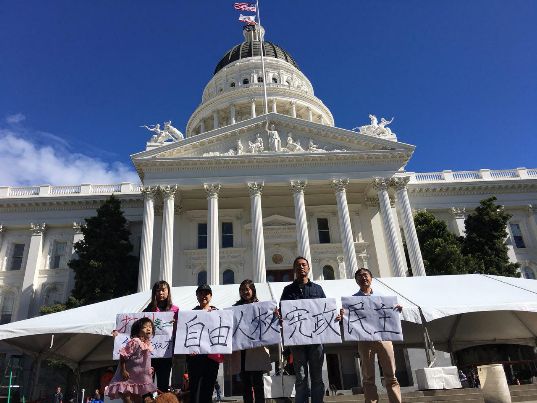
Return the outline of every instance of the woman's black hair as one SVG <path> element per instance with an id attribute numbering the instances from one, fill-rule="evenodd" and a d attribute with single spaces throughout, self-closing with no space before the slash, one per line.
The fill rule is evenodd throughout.
<path id="1" fill-rule="evenodd" d="M 131 338 L 138 337 L 141 330 L 146 323 L 150 323 L 152 327 L 152 334 L 154 337 L 155 333 L 155 328 L 152 320 L 146 317 L 144 317 L 139 319 L 134 322 L 131 328 L 131 335 L 130 333 Z"/>
<path id="2" fill-rule="evenodd" d="M 152 292 L 151 301 L 144 311 L 149 312 L 154 312 L 157 308 L 157 300 L 156 296 L 157 292 L 161 286 L 166 286 L 168 290 L 168 295 L 166 303 L 166 307 L 165 311 L 169 311 L 172 306 L 172 302 L 171 289 L 168 282 L 162 280 L 155 283 L 152 288 Z"/>
<path id="3" fill-rule="evenodd" d="M 249 279 L 244 279 L 240 284 L 239 289 L 244 286 L 248 287 L 252 292 L 252 302 L 258 302 L 258 299 L 256 293 L 256 289 L 255 285 L 253 281 Z M 234 305 L 240 305 L 244 303 L 245 302 L 242 298 Z"/>

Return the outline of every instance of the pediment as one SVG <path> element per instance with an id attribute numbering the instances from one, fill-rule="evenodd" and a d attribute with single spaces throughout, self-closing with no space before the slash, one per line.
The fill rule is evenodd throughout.
<path id="1" fill-rule="evenodd" d="M 290 228 L 290 227 L 294 228 L 296 224 L 296 220 L 295 219 L 279 215 L 272 215 L 267 217 L 262 220 L 264 230 L 271 228 Z M 253 224 L 249 223 L 243 227 L 247 230 L 251 230 Z"/>
<path id="2" fill-rule="evenodd" d="M 133 161 L 197 159 L 232 158 L 244 159 L 263 156 L 270 157 L 287 156 L 324 155 L 332 153 L 362 153 L 384 151 L 400 151 L 411 154 L 414 148 L 413 146 L 395 141 L 362 134 L 353 131 L 332 127 L 277 114 L 271 114 L 259 117 L 218 129 L 133 155 Z"/>

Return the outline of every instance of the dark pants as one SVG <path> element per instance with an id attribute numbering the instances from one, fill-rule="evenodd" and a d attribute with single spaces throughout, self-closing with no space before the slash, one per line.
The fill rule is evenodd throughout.
<path id="1" fill-rule="evenodd" d="M 240 373 L 240 375 L 243 386 L 243 399 L 244 403 L 264 403 L 265 401 L 264 391 L 263 372 L 261 371 L 244 371 Z"/>
<path id="2" fill-rule="evenodd" d="M 187 357 L 187 364 L 190 383 L 190 403 L 212 403 L 212 397 L 218 373 L 219 364 L 205 355 L 196 355 Z"/>
<path id="3" fill-rule="evenodd" d="M 324 354 L 323 345 L 319 344 L 311 344 L 313 345 L 292 346 L 291 351 L 293 355 L 293 360 L 296 380 L 295 385 L 296 394 L 295 397 L 295 403 L 308 403 L 311 396 L 311 403 L 322 403 L 325 391 L 322 376 L 322 370 L 324 359 Z M 308 375 L 309 375 L 311 386 L 311 392 L 308 382 Z"/>
<path id="4" fill-rule="evenodd" d="M 168 392 L 169 388 L 169 384 L 170 374 L 172 366 L 172 357 L 168 358 L 153 358 L 151 361 L 151 365 L 153 366 L 157 380 L 157 388 L 162 392 Z"/>

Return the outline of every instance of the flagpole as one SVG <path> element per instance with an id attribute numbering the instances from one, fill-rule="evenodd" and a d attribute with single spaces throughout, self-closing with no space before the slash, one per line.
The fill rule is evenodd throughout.
<path id="1" fill-rule="evenodd" d="M 260 48 L 262 67 L 263 80 L 264 102 L 264 110 L 266 116 L 268 113 L 268 104 L 266 84 L 266 79 L 264 59 L 264 39 L 260 28 L 259 33 Z M 260 16 L 259 0 L 256 0 L 256 8 L 257 16 L 259 27 L 262 28 Z"/>

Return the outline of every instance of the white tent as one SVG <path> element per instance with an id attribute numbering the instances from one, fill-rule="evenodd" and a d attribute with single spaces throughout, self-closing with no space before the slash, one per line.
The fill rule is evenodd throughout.
<path id="1" fill-rule="evenodd" d="M 372 286 L 376 294 L 397 295 L 404 308 L 402 314 L 405 343 L 409 346 L 423 346 L 423 318 L 431 339 L 441 350 L 451 351 L 473 345 L 489 343 L 519 343 L 535 345 L 537 337 L 537 281 L 481 275 L 459 275 L 455 276 L 442 276 L 375 279 Z M 106 365 L 111 362 L 112 350 L 111 331 L 115 328 L 116 313 L 139 312 L 149 303 L 150 292 L 143 292 L 71 310 L 25 320 L 0 326 L 0 340 L 38 358 L 61 358 L 74 368 L 83 370 Z M 337 298 L 354 294 L 359 289 L 353 280 L 320 281 L 327 296 Z M 237 284 L 214 286 L 212 304 L 220 308 L 230 307 L 239 297 Z M 172 288 L 173 302 L 182 309 L 192 309 L 196 304 L 194 285 Z M 286 283 L 256 284 L 258 298 L 262 301 L 273 299 L 278 300 Z"/>

